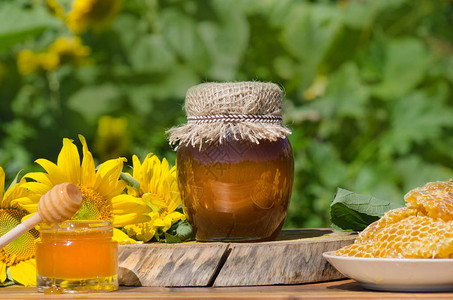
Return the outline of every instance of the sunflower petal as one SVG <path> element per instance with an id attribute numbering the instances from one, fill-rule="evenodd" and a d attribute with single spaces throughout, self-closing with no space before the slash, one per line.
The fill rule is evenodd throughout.
<path id="1" fill-rule="evenodd" d="M 161 168 L 163 170 L 168 170 L 170 169 L 169 164 L 166 158 L 164 158 L 162 159 Z"/>
<path id="2" fill-rule="evenodd" d="M 82 180 L 82 184 L 88 187 L 95 189 L 99 186 L 101 180 L 97 181 L 97 179 L 94 160 L 92 155 L 88 148 L 86 140 L 84 136 L 80 135 L 79 136 L 79 140 L 80 140 L 82 144 L 83 158 L 81 167 L 81 171 L 83 175 L 81 179 Z"/>
<path id="3" fill-rule="evenodd" d="M 49 178 L 53 185 L 56 185 L 68 181 L 68 179 L 65 174 L 61 172 L 60 168 L 55 164 L 48 160 L 44 159 L 37 159 L 35 162 L 43 167 L 48 174 Z"/>
<path id="4" fill-rule="evenodd" d="M 166 224 L 165 224 L 164 220 L 163 220 L 159 218 L 160 219 L 157 219 L 153 221 L 153 225 L 157 227 L 165 227 Z"/>
<path id="5" fill-rule="evenodd" d="M 152 212 L 148 205 L 145 204 L 140 198 L 134 197 L 130 195 L 124 194 L 120 194 L 120 195 L 113 197 L 111 201 L 112 205 L 112 214 L 119 214 L 132 212 L 137 213 L 147 213 Z"/>
<path id="6" fill-rule="evenodd" d="M 3 197 L 3 204 L 6 205 L 10 206 L 12 201 L 15 199 L 23 197 L 28 193 L 26 188 L 23 187 L 23 184 L 26 182 L 24 178 L 21 181 L 15 184 L 8 189 L 5 193 Z"/>
<path id="7" fill-rule="evenodd" d="M 122 193 L 126 189 L 127 185 L 124 181 L 114 180 L 116 181 L 111 181 L 111 189 L 108 194 L 107 192 L 105 195 L 106 198 L 109 199 L 113 197 Z"/>
<path id="8" fill-rule="evenodd" d="M 30 213 L 38 212 L 37 211 L 37 205 L 39 201 L 39 196 L 34 196 L 32 197 L 25 197 L 17 198 L 11 201 L 11 207 L 20 208 L 24 209 Z"/>
<path id="9" fill-rule="evenodd" d="M 141 175 L 141 163 L 139 159 L 136 155 L 133 155 L 132 160 L 133 158 L 133 177 L 137 177 L 140 173 Z"/>
<path id="10" fill-rule="evenodd" d="M 0 199 L 3 199 L 4 189 L 5 179 L 5 175 L 4 171 L 2 167 L 0 167 Z M 3 208 L 3 204 L 2 202 L 2 206 Z"/>
<path id="11" fill-rule="evenodd" d="M 127 161 L 125 158 L 117 158 L 119 159 L 114 159 L 108 160 L 101 164 L 98 169 L 98 173 L 103 177 L 115 177 L 119 178 L 119 176 L 121 172 L 123 167 L 123 163 Z"/>
<path id="12" fill-rule="evenodd" d="M 69 180 L 69 182 L 76 184 L 80 183 L 80 157 L 76 145 L 74 145 L 72 140 L 65 138 L 63 140 L 63 146 L 58 157 L 57 164 L 60 169 L 66 176 Z"/>
<path id="13" fill-rule="evenodd" d="M 31 260 L 22 261 L 15 265 L 9 267 L 9 272 L 12 278 L 16 281 L 25 286 L 36 285 L 36 263 L 35 259 L 29 259 Z"/>
<path id="14" fill-rule="evenodd" d="M 35 214 L 34 213 L 38 212 L 37 205 L 38 204 L 23 204 L 25 205 L 20 205 L 21 209 L 22 208 L 31 214 Z"/>
<path id="15" fill-rule="evenodd" d="M 27 182 L 23 184 L 23 188 L 24 187 L 37 194 L 42 195 L 46 194 L 52 187 L 42 183 L 36 182 Z"/>
<path id="16" fill-rule="evenodd" d="M 6 271 L 6 264 L 0 261 L 0 282 L 2 282 L 2 283 L 6 280 L 7 276 Z"/>
<path id="17" fill-rule="evenodd" d="M 125 158 L 118 158 L 120 159 L 109 160 L 100 165 L 98 170 L 97 175 L 101 177 L 102 181 L 98 188 L 97 187 L 98 192 L 108 199 L 114 196 L 119 194 L 126 188 L 126 184 L 124 181 L 120 181 L 119 178 L 123 168 L 123 163 L 125 160 Z"/>
<path id="18" fill-rule="evenodd" d="M 113 231 L 113 241 L 115 241 L 122 245 L 125 244 L 138 244 L 140 243 L 131 238 L 125 233 L 122 231 L 118 229 L 114 228 Z"/>
<path id="19" fill-rule="evenodd" d="M 143 195 L 143 200 L 147 205 L 156 207 L 160 209 L 160 208 L 164 208 L 168 206 L 167 205 L 166 203 L 163 199 L 159 199 L 157 195 L 147 193 Z"/>
<path id="20" fill-rule="evenodd" d="M 49 178 L 49 175 L 43 172 L 31 172 L 25 175 L 25 176 L 38 182 L 51 186 L 53 186 L 53 184 Z"/>
<path id="21" fill-rule="evenodd" d="M 185 215 L 179 212 L 175 211 L 167 215 L 168 216 L 172 218 L 173 222 L 181 220 L 185 220 Z"/>
<path id="22" fill-rule="evenodd" d="M 149 222 L 145 223 L 137 224 L 125 226 L 124 228 L 127 232 L 128 235 L 139 241 L 146 242 L 150 241 L 154 237 L 156 232 L 156 228 Z"/>
<path id="23" fill-rule="evenodd" d="M 133 213 L 128 213 L 130 214 L 125 214 L 117 215 L 113 214 L 113 220 L 112 222 L 114 227 L 123 227 L 127 225 L 139 223 L 143 223 L 147 222 L 151 219 L 148 215 Z"/>

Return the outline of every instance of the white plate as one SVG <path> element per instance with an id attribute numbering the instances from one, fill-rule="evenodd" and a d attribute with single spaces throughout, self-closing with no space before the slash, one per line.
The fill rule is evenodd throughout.
<path id="1" fill-rule="evenodd" d="M 374 290 L 397 291 L 453 291 L 453 259 L 407 259 L 385 258 L 371 258 L 351 257 L 337 256 L 333 255 L 334 251 L 323 253 L 324 258 L 340 272 L 344 275 L 357 281 L 365 288 Z"/>

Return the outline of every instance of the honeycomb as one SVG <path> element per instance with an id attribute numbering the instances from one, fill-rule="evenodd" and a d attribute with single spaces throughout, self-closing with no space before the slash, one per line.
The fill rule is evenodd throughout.
<path id="1" fill-rule="evenodd" d="M 360 233 L 354 244 L 342 248 L 336 251 L 335 255 L 343 256 L 393 258 L 453 258 L 453 180 L 437 182 L 431 182 L 422 187 L 412 190 L 405 195 L 406 207 L 395 209 L 388 212 L 379 220 L 371 224 Z"/>
<path id="2" fill-rule="evenodd" d="M 433 218 L 439 218 L 445 221 L 453 221 L 453 181 L 451 178 L 450 180 L 433 182 L 428 183 L 422 187 L 413 189 L 404 196 L 407 207 L 415 209 Z"/>
<path id="3" fill-rule="evenodd" d="M 357 242 L 366 241 L 372 239 L 375 235 L 375 234 L 391 224 L 395 223 L 410 216 L 416 215 L 418 211 L 405 207 L 401 207 L 403 208 L 399 208 L 392 210 L 388 211 L 383 217 L 376 221 L 371 224 L 361 232 L 356 240 Z"/>

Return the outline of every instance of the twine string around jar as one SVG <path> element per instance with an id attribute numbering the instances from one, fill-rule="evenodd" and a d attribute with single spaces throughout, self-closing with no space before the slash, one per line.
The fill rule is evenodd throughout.
<path id="1" fill-rule="evenodd" d="M 214 114 L 216 115 L 192 116 L 188 116 L 187 119 L 189 124 L 199 124 L 219 122 L 244 122 L 267 123 L 282 123 L 282 117 L 274 115 L 249 114 Z"/>

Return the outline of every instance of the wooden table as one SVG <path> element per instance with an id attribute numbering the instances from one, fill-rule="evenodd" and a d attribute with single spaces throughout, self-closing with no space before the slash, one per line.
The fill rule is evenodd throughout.
<path id="1" fill-rule="evenodd" d="M 365 290 L 356 282 L 348 279 L 321 283 L 293 285 L 265 286 L 243 287 L 185 287 L 181 288 L 147 287 L 129 287 L 121 286 L 118 291 L 108 293 L 94 294 L 54 295 L 46 295 L 36 292 L 35 287 L 30 287 L 12 286 L 4 288 L 0 288 L 0 299 L 56 299 L 77 298 L 100 299 L 160 299 L 164 298 L 179 299 L 198 299 L 202 298 L 231 299 L 333 299 L 378 299 L 382 298 L 389 299 L 448 299 L 453 298 L 453 293 L 404 293 L 380 292 Z"/>

